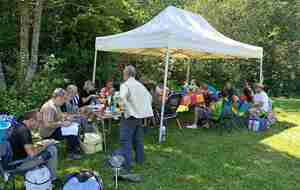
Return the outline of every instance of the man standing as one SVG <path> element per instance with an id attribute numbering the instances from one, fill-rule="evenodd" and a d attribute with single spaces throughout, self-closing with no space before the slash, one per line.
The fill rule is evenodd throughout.
<path id="1" fill-rule="evenodd" d="M 120 96 L 124 105 L 124 118 L 121 122 L 120 127 L 120 138 L 121 152 L 125 157 L 126 161 L 125 166 L 129 170 L 132 164 L 132 156 L 131 154 L 132 150 L 132 146 L 134 146 L 136 154 L 136 162 L 139 164 L 143 164 L 144 160 L 143 129 L 143 118 L 153 117 L 152 102 L 152 97 L 146 88 L 140 82 L 135 79 L 136 73 L 135 69 L 132 65 L 125 67 L 123 73 L 123 77 L 125 82 L 121 85 L 120 90 Z"/>
<path id="2" fill-rule="evenodd" d="M 49 169 L 52 176 L 53 181 L 57 179 L 57 150 L 55 146 L 50 144 L 51 141 L 38 148 L 33 146 L 33 142 L 32 137 L 31 130 L 39 127 L 39 123 L 37 121 L 37 112 L 26 112 L 23 117 L 23 121 L 13 128 L 9 141 L 11 145 L 13 154 L 13 160 L 20 160 L 24 159 L 28 157 L 33 159 L 31 159 L 22 163 L 22 165 L 17 168 L 20 169 L 30 168 L 31 165 L 39 162 L 39 156 L 46 157 L 50 152 L 50 158 L 46 164 Z"/>

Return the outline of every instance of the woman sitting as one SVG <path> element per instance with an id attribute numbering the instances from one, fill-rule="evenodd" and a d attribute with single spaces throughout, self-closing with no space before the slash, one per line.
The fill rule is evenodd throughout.
<path id="1" fill-rule="evenodd" d="M 73 85 L 68 85 L 66 91 L 66 100 L 64 105 L 62 106 L 61 107 L 62 112 L 73 113 L 77 113 L 79 112 L 79 108 L 80 98 L 78 93 L 78 89 L 77 86 Z"/>
<path id="2" fill-rule="evenodd" d="M 187 127 L 190 128 L 198 128 L 198 123 L 200 126 L 204 126 L 208 127 L 208 124 L 207 126 L 210 117 L 210 113 L 211 111 L 210 106 L 212 98 L 212 94 L 209 92 L 207 84 L 202 84 L 200 88 L 196 91 L 196 102 L 194 114 L 194 121 L 193 125 Z"/>
<path id="3" fill-rule="evenodd" d="M 106 82 L 106 86 L 105 87 L 101 89 L 100 94 L 100 98 L 104 98 L 104 99 L 108 97 L 113 95 L 114 88 L 113 87 L 113 80 L 110 80 Z"/>
<path id="4" fill-rule="evenodd" d="M 163 84 L 158 84 L 160 85 L 157 85 L 154 91 L 153 98 L 153 103 L 154 107 L 156 110 L 160 110 L 163 100 L 163 94 L 164 88 Z M 166 87 L 166 92 L 165 101 L 167 100 L 170 93 L 170 91 L 168 87 Z"/>
<path id="5" fill-rule="evenodd" d="M 250 84 L 248 81 L 246 81 L 244 86 L 243 93 L 244 95 L 242 99 L 247 102 L 250 103 L 252 103 L 254 94 Z"/>
<path id="6" fill-rule="evenodd" d="M 82 94 L 81 92 L 80 97 L 80 107 L 92 104 L 94 100 L 95 101 L 97 97 L 95 94 L 96 94 L 96 90 L 94 84 L 95 83 L 91 83 L 93 82 L 89 80 L 84 83 Z"/>

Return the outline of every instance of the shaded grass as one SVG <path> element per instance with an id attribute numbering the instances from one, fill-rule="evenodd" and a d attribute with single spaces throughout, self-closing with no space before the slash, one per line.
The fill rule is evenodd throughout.
<path id="1" fill-rule="evenodd" d="M 300 102 L 299 100 L 293 100 L 277 99 L 275 102 L 275 110 L 278 115 L 279 121 L 272 129 L 262 133 L 256 133 L 245 130 L 229 133 L 225 133 L 221 136 L 213 129 L 206 130 L 202 129 L 193 130 L 189 129 L 180 130 L 176 128 L 174 123 L 170 124 L 168 131 L 167 142 L 161 145 L 157 143 L 158 137 L 158 129 L 148 129 L 145 140 L 145 145 L 146 161 L 143 167 L 135 167 L 135 171 L 144 175 L 145 179 L 144 183 L 136 184 L 122 182 L 119 189 L 126 190 L 172 190 L 176 189 L 185 190 L 225 190 L 229 189 L 246 190 L 293 190 L 300 189 L 300 179 L 298 176 L 300 172 Z M 104 161 L 107 156 L 103 153 L 98 153 L 94 155 L 89 155 L 80 161 L 66 161 L 60 154 L 61 160 L 59 167 L 59 174 L 62 178 L 71 172 L 82 169 L 89 169 L 97 171 L 103 179 L 106 190 L 113 189 L 112 171 L 104 166 Z M 118 128 L 116 125 L 112 132 L 112 142 L 116 142 L 118 138 Z M 191 120 L 192 115 L 188 114 L 182 116 L 184 120 Z M 113 143 L 113 149 L 117 147 L 117 143 Z M 287 126 L 291 128 L 286 129 Z"/>

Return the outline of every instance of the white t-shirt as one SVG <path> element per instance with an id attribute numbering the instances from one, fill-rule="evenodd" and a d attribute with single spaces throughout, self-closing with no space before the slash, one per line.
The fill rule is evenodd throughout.
<path id="1" fill-rule="evenodd" d="M 262 103 L 262 105 L 261 110 L 265 112 L 269 112 L 269 98 L 267 94 L 263 91 L 259 93 L 257 93 L 254 95 L 254 99 L 253 99 L 255 104 L 259 104 Z"/>
<path id="2" fill-rule="evenodd" d="M 151 117 L 153 116 L 152 103 L 152 97 L 151 95 L 145 87 L 139 82 L 133 78 L 129 78 L 126 82 L 121 85 L 120 90 L 120 96 L 125 105 L 125 110 L 124 110 L 126 119 L 127 118 L 131 116 L 132 116 L 136 118 L 146 118 Z"/>

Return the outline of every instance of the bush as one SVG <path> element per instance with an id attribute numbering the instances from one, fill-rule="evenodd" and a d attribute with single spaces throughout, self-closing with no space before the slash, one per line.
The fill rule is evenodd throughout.
<path id="1" fill-rule="evenodd" d="M 0 112 L 4 112 L 7 113 L 12 114 L 18 117 L 22 115 L 24 112 L 29 111 L 33 109 L 39 109 L 44 102 L 51 97 L 51 94 L 54 89 L 58 87 L 65 87 L 66 83 L 62 75 L 56 72 L 56 67 L 59 63 L 63 61 L 62 59 L 57 59 L 53 56 L 50 56 L 47 63 L 40 74 L 36 77 L 31 86 L 25 89 L 17 89 L 13 87 L 5 91 L 0 91 L 1 94 L 0 99 Z"/>

